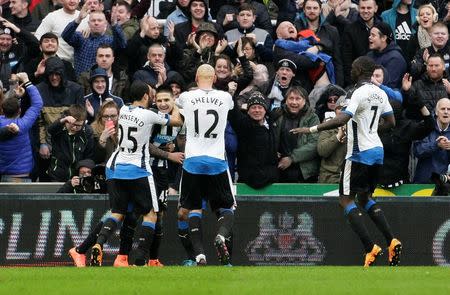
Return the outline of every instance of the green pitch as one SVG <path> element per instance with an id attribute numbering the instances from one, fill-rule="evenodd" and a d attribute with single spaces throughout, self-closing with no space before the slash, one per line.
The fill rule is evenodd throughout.
<path id="1" fill-rule="evenodd" d="M 399 267 L 395 268 L 381 267 L 373 267 L 367 270 L 360 267 L 207 267 L 200 268 L 196 267 L 133 268 L 121 269 L 111 267 L 78 269 L 70 267 L 56 268 L 48 267 L 44 268 L 0 268 L 0 294 L 80 294 L 84 295 L 97 294 L 256 294 L 282 295 L 287 294 L 420 294 L 450 294 L 450 268 L 438 267 Z"/>

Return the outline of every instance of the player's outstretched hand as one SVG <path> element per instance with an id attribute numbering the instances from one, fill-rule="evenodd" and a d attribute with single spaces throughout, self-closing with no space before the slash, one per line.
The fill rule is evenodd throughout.
<path id="1" fill-rule="evenodd" d="M 306 134 L 311 133 L 309 128 L 305 127 L 300 127 L 302 128 L 295 128 L 290 130 L 290 133 L 295 134 Z"/>

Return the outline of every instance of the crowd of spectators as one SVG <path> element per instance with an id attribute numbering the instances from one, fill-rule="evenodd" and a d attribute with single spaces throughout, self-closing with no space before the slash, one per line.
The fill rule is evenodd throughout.
<path id="1" fill-rule="evenodd" d="M 346 131 L 344 127 L 318 134 L 294 135 L 289 132 L 292 128 L 313 126 L 334 116 L 344 108 L 351 95 L 353 84 L 351 72 L 352 62 L 359 56 L 368 55 L 378 64 L 371 82 L 386 92 L 393 107 L 397 123 L 396 127 L 380 135 L 386 148 L 382 184 L 389 187 L 411 182 L 432 183 L 431 174 L 446 174 L 450 161 L 450 99 L 450 83 L 448 79 L 450 60 L 449 32 L 450 4 L 444 1 L 395 0 L 391 3 L 372 0 L 224 0 L 218 1 L 196 0 L 176 0 L 165 4 L 158 17 L 166 20 L 162 26 L 155 17 L 147 15 L 151 0 L 86 0 L 81 3 L 77 0 L 46 1 L 10 0 L 3 3 L 0 21 L 0 82 L 3 90 L 0 94 L 0 181 L 28 182 L 33 181 L 64 181 L 70 192 L 70 185 L 79 185 L 79 162 L 88 160 L 89 170 L 105 163 L 117 144 L 119 108 L 130 101 L 130 85 L 135 81 L 146 82 L 153 97 L 158 87 L 169 87 L 176 102 L 181 92 L 195 88 L 195 70 L 202 64 L 211 64 L 215 69 L 217 78 L 213 87 L 230 92 L 236 105 L 230 112 L 225 141 L 231 174 L 235 180 L 259 188 L 275 182 L 337 183 L 346 148 Z M 150 147 L 153 157 L 171 159 L 171 153 L 183 153 L 182 131 L 171 144 Z M 176 191 L 177 167 L 175 163 L 170 182 Z"/>

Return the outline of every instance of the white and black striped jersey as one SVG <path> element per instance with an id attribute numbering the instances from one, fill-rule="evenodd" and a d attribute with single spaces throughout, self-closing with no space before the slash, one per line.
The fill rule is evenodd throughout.
<path id="1" fill-rule="evenodd" d="M 347 125 L 347 152 L 346 159 L 357 162 L 369 165 L 376 164 L 382 164 L 384 155 L 382 143 L 378 135 L 378 125 L 380 117 L 394 113 L 389 103 L 387 95 L 382 89 L 371 83 L 365 83 L 355 89 L 348 101 L 348 105 L 343 112 L 352 116 Z"/>
<path id="2" fill-rule="evenodd" d="M 163 147 L 170 143 L 174 143 L 175 140 L 178 134 L 182 133 L 184 129 L 183 127 L 173 126 L 169 126 L 155 125 L 152 132 L 150 139 L 150 143 L 154 145 L 159 148 Z M 167 159 L 158 158 L 151 156 L 151 167 L 162 167 L 167 168 Z M 157 111 L 162 117 L 165 114 Z"/>
<path id="3" fill-rule="evenodd" d="M 186 128 L 186 136 L 185 159 L 183 163 L 183 168 L 187 171 L 194 174 L 203 174 L 214 175 L 224 172 L 228 167 L 225 157 L 225 144 L 224 137 L 227 120 L 228 111 L 233 108 L 234 103 L 230 94 L 226 92 L 218 90 L 206 90 L 199 89 L 182 93 L 179 98 L 179 103 L 183 109 Z"/>
<path id="4" fill-rule="evenodd" d="M 150 158 L 149 150 L 148 146 L 151 133 L 155 124 L 164 125 L 168 124 L 170 115 L 166 114 L 161 115 L 149 110 L 140 107 L 128 106 L 124 106 L 120 109 L 118 125 L 118 146 L 109 159 L 107 163 L 107 178 L 124 179 L 135 179 L 151 175 Z"/>

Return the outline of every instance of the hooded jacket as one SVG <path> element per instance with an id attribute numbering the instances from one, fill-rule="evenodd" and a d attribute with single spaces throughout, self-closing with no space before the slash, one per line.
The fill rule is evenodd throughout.
<path id="1" fill-rule="evenodd" d="M 97 67 L 91 71 L 90 77 L 89 81 L 92 92 L 84 97 L 84 101 L 89 101 L 92 106 L 94 110 L 94 115 L 92 116 L 88 113 L 88 121 L 91 122 L 94 120 L 99 111 L 101 106 L 107 99 L 111 99 L 118 105 L 119 109 L 124 105 L 122 98 L 112 95 L 109 90 L 109 79 L 105 70 L 101 68 Z M 93 87 L 93 82 L 96 77 L 104 77 L 106 82 L 105 92 L 102 94 L 97 93 Z"/>
<path id="2" fill-rule="evenodd" d="M 336 85 L 330 84 L 325 88 L 324 92 L 320 95 L 319 99 L 316 104 L 315 109 L 315 111 L 319 118 L 320 122 L 323 122 L 324 118 L 325 112 L 333 111 L 335 110 L 330 110 L 327 105 L 328 99 L 331 96 L 335 96 L 339 97 L 342 96 L 346 94 L 345 90 L 340 87 Z"/>
<path id="3" fill-rule="evenodd" d="M 401 87 L 402 79 L 407 69 L 407 64 L 405 59 L 399 46 L 392 41 L 384 49 L 380 51 L 376 51 L 372 50 L 366 54 L 370 57 L 375 61 L 375 63 L 383 66 L 390 75 L 385 79 L 384 84 L 391 88 L 395 88 L 400 89 Z"/>
<path id="4" fill-rule="evenodd" d="M 81 86 L 74 82 L 66 80 L 64 73 L 64 64 L 60 58 L 56 57 L 51 57 L 46 60 L 46 68 L 44 74 L 44 80 L 36 86 L 41 94 L 43 102 L 43 106 L 40 117 L 38 122 L 39 126 L 39 139 L 41 144 L 49 143 L 46 128 L 49 125 L 57 119 L 61 117 L 62 112 L 68 108 L 72 104 L 80 104 L 84 105 L 83 90 Z M 49 75 L 52 73 L 56 73 L 60 75 L 61 79 L 59 86 L 55 87 L 52 86 L 49 80 Z"/>
<path id="5" fill-rule="evenodd" d="M 402 0 L 394 0 L 392 6 L 392 8 L 385 11 L 381 14 L 383 21 L 387 23 L 391 28 L 395 35 L 396 29 L 397 14 L 397 9 L 400 4 Z M 412 29 L 411 33 L 414 34 L 416 33 L 413 26 L 416 22 L 417 10 L 418 9 L 414 8 L 414 4 L 415 0 L 412 0 L 412 2 L 409 6 L 411 21 L 411 29 Z M 394 39 L 396 39 L 395 36 Z"/>

